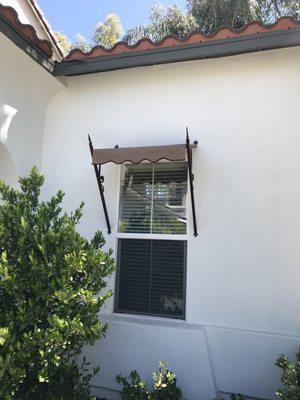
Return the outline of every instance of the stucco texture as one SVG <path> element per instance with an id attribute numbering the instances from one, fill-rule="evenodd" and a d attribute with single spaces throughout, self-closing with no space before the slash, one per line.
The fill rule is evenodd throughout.
<path id="1" fill-rule="evenodd" d="M 295 48 L 216 59 L 126 70 L 69 78 L 65 87 L 0 35 L 0 54 L 6 54 L 6 62 L 0 64 L 0 102 L 18 110 L 10 125 L 6 147 L 18 173 L 24 174 L 34 164 L 41 168 L 46 178 L 44 198 L 62 188 L 66 193 L 64 205 L 67 211 L 74 210 L 82 200 L 87 204 L 79 231 L 90 238 L 96 229 L 106 230 L 88 147 L 87 134 L 92 136 L 95 147 L 123 147 L 185 143 L 185 126 L 189 127 L 191 139 L 199 142 L 198 149 L 194 151 L 195 194 L 199 236 L 193 237 L 191 207 L 188 212 L 187 297 L 186 322 L 147 317 L 121 316 L 113 313 L 113 300 L 109 302 L 102 317 L 109 321 L 108 337 L 88 352 L 93 364 L 101 364 L 102 372 L 93 382 L 98 393 L 108 393 L 111 398 L 117 395 L 113 377 L 120 372 L 127 375 L 133 367 L 147 375 L 163 358 L 175 369 L 187 400 L 210 400 L 220 392 L 242 391 L 248 396 L 271 399 L 279 383 L 279 372 L 273 365 L 278 354 L 284 352 L 291 356 L 300 344 L 299 244 L 300 240 L 299 134 L 300 118 L 300 48 Z M 107 246 L 116 251 L 120 166 L 108 164 L 103 167 L 105 191 L 113 232 L 107 239 Z M 114 289 L 114 276 L 108 285 Z"/>

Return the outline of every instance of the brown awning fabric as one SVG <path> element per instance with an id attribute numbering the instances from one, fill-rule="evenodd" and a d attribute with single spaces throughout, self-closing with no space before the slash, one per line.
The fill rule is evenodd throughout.
<path id="1" fill-rule="evenodd" d="M 160 160 L 164 159 L 170 161 L 185 161 L 187 157 L 187 153 L 186 144 L 177 144 L 173 145 L 154 146 L 142 147 L 117 148 L 109 149 L 94 149 L 93 154 L 92 165 L 101 165 L 110 162 L 121 164 L 125 162 L 138 163 L 145 161 L 149 161 L 154 163 Z M 194 144 L 189 147 L 197 147 Z"/>

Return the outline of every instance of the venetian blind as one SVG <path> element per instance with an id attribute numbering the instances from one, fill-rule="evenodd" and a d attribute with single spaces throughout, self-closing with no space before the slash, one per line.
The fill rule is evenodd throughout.
<path id="1" fill-rule="evenodd" d="M 148 314 L 183 319 L 185 307 L 184 301 L 185 297 L 184 289 L 185 287 L 186 241 L 162 240 L 124 239 L 119 239 L 117 290 L 118 296 L 116 304 L 116 312 Z"/>
<path id="2" fill-rule="evenodd" d="M 122 166 L 121 193 L 119 219 L 119 232 L 138 233 L 186 234 L 186 206 L 187 184 L 187 166 L 185 162 L 174 162 L 172 163 L 144 163 L 136 165 L 126 164 Z"/>

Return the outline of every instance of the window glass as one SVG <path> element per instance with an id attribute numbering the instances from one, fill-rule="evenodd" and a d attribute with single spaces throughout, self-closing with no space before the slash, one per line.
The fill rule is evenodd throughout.
<path id="1" fill-rule="evenodd" d="M 151 233 L 152 194 L 153 165 L 148 163 L 146 164 L 140 164 L 137 166 L 130 164 L 122 166 L 121 184 L 121 188 L 119 230 L 120 232 L 143 233 Z"/>
<path id="2" fill-rule="evenodd" d="M 143 314 L 183 319 L 185 315 L 185 297 L 186 241 L 163 239 L 164 234 L 186 234 L 186 225 L 187 166 L 186 162 L 161 162 L 153 164 L 148 162 L 136 165 L 132 164 L 126 164 L 122 166 L 119 216 L 119 232 L 151 235 L 138 238 L 124 238 L 124 234 L 118 241 L 118 267 L 117 274 L 115 312 L 124 313 Z M 152 239 L 151 234 L 161 234 L 162 240 Z"/>
<path id="3" fill-rule="evenodd" d="M 186 205 L 187 183 L 187 167 L 185 162 L 179 162 L 177 163 L 160 163 L 152 164 L 148 163 L 136 165 L 128 164 L 122 166 L 121 192 L 119 220 L 119 232 L 175 234 L 186 234 Z"/>
<path id="4" fill-rule="evenodd" d="M 186 205 L 187 183 L 187 170 L 186 163 L 156 163 L 154 167 L 153 196 L 153 208 L 152 229 L 152 233 L 179 234 L 186 234 Z"/>
<path id="5" fill-rule="evenodd" d="M 184 318 L 184 314 L 185 306 L 184 302 L 185 296 L 184 290 L 185 284 L 185 265 L 186 241 L 162 240 L 126 239 L 119 239 L 119 251 L 118 274 L 117 284 L 118 288 L 118 302 L 116 306 L 116 311 L 120 312 L 145 314 L 176 318 Z"/>

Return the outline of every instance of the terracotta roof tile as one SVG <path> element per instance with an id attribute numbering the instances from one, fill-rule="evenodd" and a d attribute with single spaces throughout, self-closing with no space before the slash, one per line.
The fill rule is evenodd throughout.
<path id="1" fill-rule="evenodd" d="M 50 42 L 39 38 L 34 28 L 30 25 L 21 23 L 18 17 L 18 15 L 14 8 L 8 6 L 4 6 L 0 4 L 0 16 L 2 17 L 21 34 L 32 44 L 41 51 L 48 57 L 51 58 L 53 54 L 52 46 Z"/>
<path id="2" fill-rule="evenodd" d="M 300 29 L 300 22 L 290 17 L 282 17 L 273 24 L 265 25 L 258 22 L 251 22 L 241 29 L 233 29 L 226 27 L 222 27 L 215 33 L 208 35 L 198 32 L 192 34 L 185 38 L 181 39 L 175 36 L 169 36 L 156 43 L 147 38 L 142 39 L 132 46 L 124 42 L 117 42 L 110 50 L 102 46 L 96 46 L 86 53 L 79 49 L 73 49 L 64 59 L 64 61 L 71 61 L 88 59 L 98 57 L 110 56 L 141 51 L 150 51 L 154 49 L 164 48 L 213 41 L 235 38 L 237 37 L 264 33 L 274 31 L 293 29 Z"/>
<path id="3" fill-rule="evenodd" d="M 43 26 L 43 27 L 49 36 L 50 36 L 52 43 L 56 48 L 62 58 L 65 54 L 64 50 L 60 44 L 58 39 L 50 24 L 46 18 L 43 11 L 40 7 L 36 0 L 27 0 L 32 8 L 33 8 L 41 22 Z"/>

